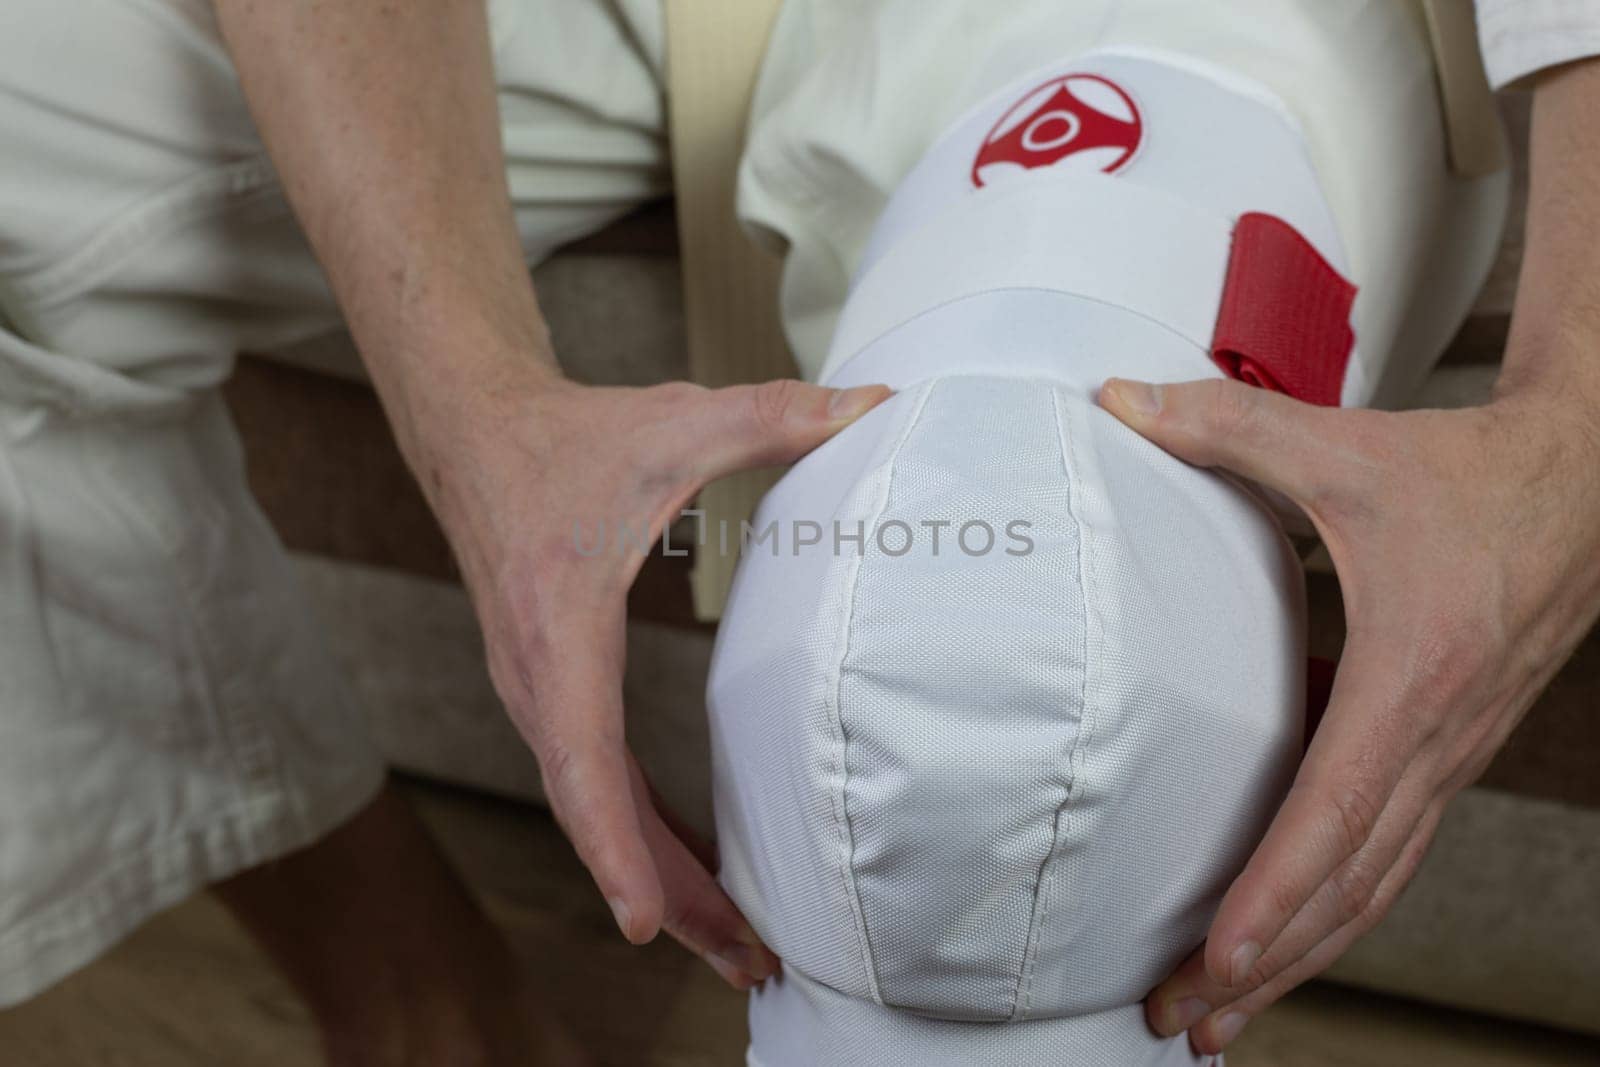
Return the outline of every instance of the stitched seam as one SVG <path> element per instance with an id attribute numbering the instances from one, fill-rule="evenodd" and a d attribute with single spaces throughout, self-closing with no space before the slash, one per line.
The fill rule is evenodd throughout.
<path id="1" fill-rule="evenodd" d="M 1553 8 L 1544 0 L 1500 0 L 1498 4 L 1477 11 L 1479 24 L 1485 34 L 1493 36 L 1502 34 L 1520 37 L 1542 37 L 1547 33 L 1558 28 L 1566 32 L 1581 31 L 1587 24 L 1582 18 L 1548 17 Z M 1530 8 L 1535 9 L 1535 15 L 1546 14 L 1540 25 L 1532 28 L 1526 28 Z M 1562 8 L 1562 15 L 1569 14 Z"/>
<path id="2" fill-rule="evenodd" d="M 1067 512 L 1078 533 L 1078 580 L 1084 612 L 1084 631 L 1082 649 L 1083 671 L 1078 695 L 1079 723 L 1065 773 L 1065 794 L 1055 813 L 1051 845 L 1040 868 L 1035 893 L 1035 908 L 1011 1019 L 1020 1020 L 1029 1017 L 1040 942 L 1056 889 L 1062 823 L 1067 807 L 1080 795 L 1083 778 L 1083 755 L 1092 731 L 1090 674 L 1098 656 L 1101 633 L 1091 595 L 1093 566 L 1090 532 L 1082 516 L 1079 482 L 1074 473 L 1080 470 L 1058 387 L 1050 389 L 1068 495 Z"/>
<path id="3" fill-rule="evenodd" d="M 376 795 L 387 775 L 380 767 L 375 774 L 364 775 L 357 786 L 319 792 L 320 812 L 333 812 L 309 827 L 286 811 L 284 817 L 274 817 L 268 808 L 281 796 L 252 795 L 163 834 L 142 848 L 103 867 L 90 883 L 30 914 L 0 934 L 0 958 L 12 955 L 20 948 L 79 936 L 131 904 L 130 891 L 118 890 L 113 885 L 129 873 L 146 869 L 176 848 L 193 847 L 205 852 L 206 878 L 214 882 L 239 871 L 289 853 L 338 828 Z M 236 836 L 242 862 L 213 863 L 215 852 L 196 840 L 221 829 Z M 141 879 L 138 888 L 156 897 L 167 884 L 205 886 L 181 873 L 164 875 L 157 879 Z M 25 967 L 0 967 L 0 974 L 26 973 Z M 100 901 L 109 901 L 112 906 L 96 908 Z"/>
<path id="4" fill-rule="evenodd" d="M 1178 329 L 1148 313 L 1103 298 L 1072 291 L 1064 287 L 1040 285 L 1003 285 L 957 296 L 927 306 L 861 344 L 850 358 L 840 363 L 839 369 L 898 330 L 933 313 L 969 300 L 977 299 L 996 293 L 1029 292 L 1060 294 L 1090 303 L 1118 310 L 1159 327 L 1202 352 L 1209 352 L 1209 339 L 1203 344 Z"/>
<path id="5" fill-rule="evenodd" d="M 207 614 L 208 598 L 196 588 L 193 576 L 185 565 L 181 546 L 173 544 L 166 533 L 143 505 L 111 494 L 107 496 L 108 506 L 119 512 L 148 537 L 158 564 L 166 574 L 181 605 L 183 650 L 194 657 L 198 684 L 207 712 L 239 783 L 254 784 L 269 780 L 287 793 L 287 778 L 280 741 L 258 709 L 247 716 L 236 700 L 223 698 L 230 672 L 218 652 Z M 213 504 L 221 512 L 226 507 L 219 499 Z M 306 814 L 303 809 L 294 813 L 304 820 Z"/>
<path id="6" fill-rule="evenodd" d="M 6 438 L 0 438 L 0 491 L 10 488 L 12 497 L 19 505 L 19 513 L 11 517 L 16 529 L 12 535 L 15 552 L 26 561 L 25 568 L 33 596 L 30 614 L 38 630 L 44 650 L 50 660 L 50 681 L 54 698 L 61 699 L 64 688 L 63 672 L 59 651 L 48 625 L 43 597 L 47 582 L 42 561 L 34 515 L 35 510 L 31 493 L 6 452 L 11 428 L 6 427 Z"/>
<path id="7" fill-rule="evenodd" d="M 1205 336 L 1196 338 L 1153 312 L 1130 308 L 1101 296 L 1078 291 L 1085 286 L 1069 286 L 1065 284 L 1022 284 L 1007 282 L 987 285 L 940 299 L 858 343 L 856 350 L 861 351 L 880 340 L 890 332 L 932 310 L 983 294 L 1020 289 L 1059 292 L 1115 307 L 1137 314 L 1202 347 L 1210 348 L 1209 325 L 1205 326 Z M 1231 216 L 1196 208 L 1193 202 L 1163 194 L 1157 197 L 1146 197 L 1147 201 L 1164 200 L 1202 221 L 1195 228 L 1205 225 L 1207 246 L 1221 247 L 1219 259 L 1225 269 L 1235 219 Z M 925 233 L 936 224 L 963 212 L 968 215 L 980 214 L 983 208 L 1068 183 L 1058 178 L 1016 183 L 1016 188 L 987 193 L 981 205 L 952 208 L 919 226 L 915 233 Z M 913 234 L 908 234 L 893 245 L 872 266 L 853 281 L 853 290 L 876 285 L 878 277 L 894 267 L 893 254 L 902 251 Z M 1223 278 L 1217 278 L 1219 296 Z"/>
<path id="8" fill-rule="evenodd" d="M 841 692 L 844 661 L 849 657 L 851 629 L 863 557 L 857 556 L 850 562 L 842 606 L 842 622 L 837 654 L 833 662 L 828 690 L 831 705 L 829 720 L 836 730 L 837 765 L 833 775 L 838 784 L 834 800 L 835 823 L 843 853 L 842 875 L 854 919 L 870 996 L 881 1005 L 883 1001 L 853 869 L 853 835 L 850 828 L 846 800 L 848 789 L 848 734 L 845 728 Z M 882 489 L 873 507 L 868 527 L 874 527 L 888 509 L 896 464 L 913 431 L 919 422 L 931 393 L 939 385 L 939 379 L 932 379 L 924 386 L 883 468 Z"/>
<path id="9" fill-rule="evenodd" d="M 17 260 L 1 264 L 10 293 L 29 307 L 52 306 L 71 299 L 110 279 L 132 253 L 157 239 L 225 209 L 232 211 L 252 209 L 268 216 L 288 213 L 289 209 L 281 195 L 270 160 L 263 156 L 221 166 L 198 174 L 130 210 L 83 241 L 76 249 L 37 267 Z"/>

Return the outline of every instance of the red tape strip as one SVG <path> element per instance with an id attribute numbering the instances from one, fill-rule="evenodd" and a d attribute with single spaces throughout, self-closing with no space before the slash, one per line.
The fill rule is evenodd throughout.
<path id="1" fill-rule="evenodd" d="M 1357 290 L 1291 225 L 1278 217 L 1258 212 L 1242 215 L 1235 227 L 1225 285 L 1212 346 L 1212 359 L 1231 377 L 1313 403 L 1336 407 L 1340 401 L 1346 368 L 1355 341 L 1349 318 Z"/>

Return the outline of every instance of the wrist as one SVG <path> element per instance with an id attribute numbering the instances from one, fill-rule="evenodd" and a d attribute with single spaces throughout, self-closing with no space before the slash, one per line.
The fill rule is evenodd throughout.
<path id="1" fill-rule="evenodd" d="M 1508 351 L 1505 366 L 1496 384 L 1488 411 L 1501 431 L 1499 453 L 1522 473 L 1517 476 L 1531 487 L 1540 483 L 1560 484 L 1568 506 L 1592 515 L 1600 511 L 1600 399 L 1600 374 L 1596 374 L 1595 357 L 1600 354 L 1600 345 L 1588 345 L 1571 351 L 1530 353 Z"/>
<path id="2" fill-rule="evenodd" d="M 435 351 L 425 360 L 406 360 L 403 366 L 392 363 L 372 373 L 398 445 L 440 520 L 450 529 L 463 497 L 477 496 L 463 484 L 482 474 L 489 464 L 487 455 L 495 446 L 517 438 L 540 404 L 554 393 L 578 387 L 562 374 L 549 347 L 537 348 L 462 344 Z"/>
<path id="3" fill-rule="evenodd" d="M 364 316 L 352 316 L 352 329 L 363 359 L 399 436 L 414 428 L 427 433 L 434 423 L 462 419 L 495 394 L 531 395 L 564 380 L 552 346 L 550 333 L 530 289 L 524 299 L 502 308 L 491 302 L 431 294 L 428 299 L 398 301 L 399 310 L 369 323 Z"/>
<path id="4" fill-rule="evenodd" d="M 439 393 L 442 399 L 457 393 L 469 393 L 486 381 L 506 381 L 531 386 L 561 378 L 549 331 L 531 287 L 485 298 L 484 291 L 493 289 L 492 280 L 475 291 L 437 282 L 417 283 L 420 293 L 403 291 L 370 308 L 361 306 L 346 311 L 364 363 L 379 386 L 389 383 L 422 401 Z"/>
<path id="5" fill-rule="evenodd" d="M 1515 321 L 1491 396 L 1495 404 L 1526 405 L 1538 409 L 1568 411 L 1600 420 L 1600 330 L 1566 324 L 1540 329 L 1530 328 L 1527 316 Z"/>

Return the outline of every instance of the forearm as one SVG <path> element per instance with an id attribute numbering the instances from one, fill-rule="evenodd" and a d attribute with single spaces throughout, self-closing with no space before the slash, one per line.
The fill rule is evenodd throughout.
<path id="1" fill-rule="evenodd" d="M 454 419 L 473 397 L 512 382 L 556 375 L 545 329 L 522 258 L 506 183 L 484 0 L 443 0 L 416 4 L 371 0 L 215 0 L 219 17 L 250 106 L 295 211 L 319 257 L 404 448 L 427 488 L 434 479 L 434 452 L 425 439 Z"/>
<path id="2" fill-rule="evenodd" d="M 1525 251 L 1511 331 L 1497 395 L 1563 396 L 1583 405 L 1600 421 L 1600 183 L 1600 121 L 1600 59 L 1575 63 L 1546 75 L 1535 88 L 1534 119 L 1530 141 L 1531 175 Z"/>

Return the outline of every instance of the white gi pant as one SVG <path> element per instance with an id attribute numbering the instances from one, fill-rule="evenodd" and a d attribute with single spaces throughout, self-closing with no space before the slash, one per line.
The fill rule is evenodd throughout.
<path id="1" fill-rule="evenodd" d="M 0 18 L 0 481 L 0 1005 L 20 1000 L 88 960 L 150 913 L 204 884 L 303 844 L 348 818 L 375 790 L 381 770 L 287 572 L 282 550 L 245 492 L 237 445 L 216 393 L 237 351 L 286 343 L 333 326 L 337 309 L 282 199 L 203 0 L 17 0 Z M 741 184 L 741 211 L 753 228 L 786 244 L 783 317 L 805 374 L 816 377 L 871 229 L 896 186 L 955 116 L 1025 71 L 1111 43 L 1188 53 L 1265 86 L 1299 121 L 1361 294 L 1355 312 L 1368 399 L 1413 382 L 1464 308 L 1495 228 L 1493 182 L 1467 190 L 1447 178 L 1429 61 L 1414 11 L 1382 0 L 1195 3 L 1028 0 L 1007 5 L 796 0 L 781 15 L 759 92 Z M 661 18 L 655 0 L 501 0 L 490 5 L 512 192 L 529 261 L 668 189 L 661 97 Z"/>
<path id="2" fill-rule="evenodd" d="M 207 884 L 306 844 L 345 821 L 376 793 L 384 769 L 277 540 L 247 491 L 237 441 L 218 391 L 239 350 L 265 350 L 336 327 L 337 307 L 280 191 L 205 0 L 18 0 L 0 9 L 0 356 L 0 1007 L 21 1000 L 91 959 L 147 916 Z M 657 0 L 512 0 L 491 5 L 510 185 L 529 261 L 669 190 L 661 90 L 662 20 Z"/>

